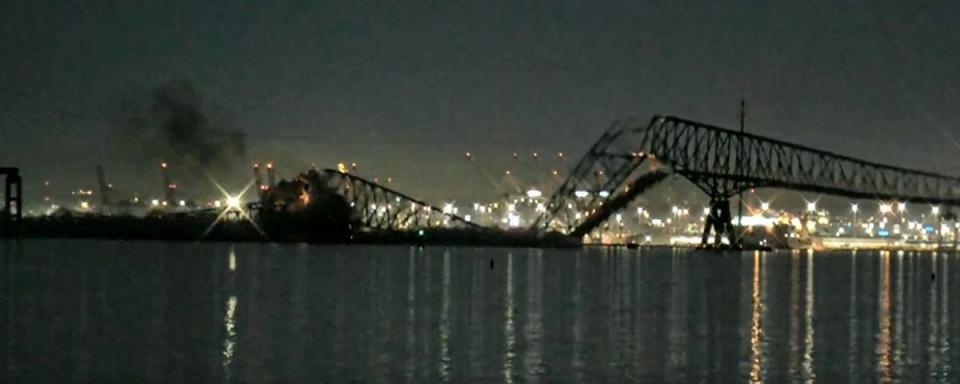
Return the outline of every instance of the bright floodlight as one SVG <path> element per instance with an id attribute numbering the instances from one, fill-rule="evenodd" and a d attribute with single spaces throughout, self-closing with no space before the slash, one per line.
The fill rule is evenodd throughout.
<path id="1" fill-rule="evenodd" d="M 769 210 L 769 203 L 767 202 L 761 202 L 761 209 L 764 211 Z"/>
<path id="2" fill-rule="evenodd" d="M 585 197 L 589 196 L 589 192 L 582 190 L 578 190 L 574 192 L 575 197 L 580 198 L 585 198 Z"/>
<path id="3" fill-rule="evenodd" d="M 816 211 L 816 202 L 808 202 L 807 205 L 807 211 Z"/>
<path id="4" fill-rule="evenodd" d="M 609 196 L 611 194 L 607 191 L 600 191 L 598 194 L 601 198 L 605 198 Z"/>
<path id="5" fill-rule="evenodd" d="M 531 189 L 527 191 L 526 192 L 527 197 L 532 198 L 538 198 L 542 196 L 542 191 L 541 191 L 537 189 Z"/>
<path id="6" fill-rule="evenodd" d="M 933 206 L 931 209 L 932 214 L 935 215 L 939 215 L 940 211 L 940 207 L 938 206 Z"/>
<path id="7" fill-rule="evenodd" d="M 897 206 L 899 212 L 905 212 L 906 210 L 906 203 L 902 202 L 899 202 Z"/>
<path id="8" fill-rule="evenodd" d="M 239 197 L 233 196 L 231 196 L 226 199 L 226 201 L 228 208 L 235 209 L 240 208 L 241 204 Z"/>
<path id="9" fill-rule="evenodd" d="M 851 204 L 851 211 L 855 213 L 858 211 L 858 205 L 856 204 Z"/>
<path id="10" fill-rule="evenodd" d="M 880 212 L 884 214 L 891 212 L 891 210 L 892 206 L 889 204 L 883 203 L 885 204 L 881 204 L 879 208 Z"/>

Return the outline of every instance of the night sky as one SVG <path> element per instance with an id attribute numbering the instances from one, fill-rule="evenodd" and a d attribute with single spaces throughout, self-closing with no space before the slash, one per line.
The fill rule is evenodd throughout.
<path id="1" fill-rule="evenodd" d="M 113 183 L 123 190 L 159 195 L 160 182 L 153 155 L 136 156 L 115 137 L 125 128 L 123 102 L 171 82 L 190 81 L 219 125 L 247 133 L 247 153 L 234 172 L 246 176 L 250 161 L 275 160 L 284 177 L 310 166 L 333 167 L 338 161 L 357 162 L 361 176 L 395 178 L 394 188 L 433 202 L 493 199 L 509 189 L 545 181 L 550 168 L 568 169 L 614 119 L 669 114 L 735 128 L 740 97 L 748 101 L 748 131 L 871 160 L 951 174 L 960 171 L 960 43 L 960 1 L 765 1 L 745 2 L 643 1 L 598 2 L 592 1 L 365 2 L 361 1 L 79 1 L 4 0 L 0 9 L 0 165 L 21 166 L 30 199 L 45 178 L 64 188 L 95 187 L 94 166 L 103 162 Z M 559 150 L 569 155 L 566 164 L 544 162 Z M 502 176 L 506 167 L 517 168 L 519 186 Z M 534 150 L 544 155 L 539 164 L 528 160 Z M 477 157 L 473 165 L 463 159 L 468 149 Z M 525 159 L 517 163 L 510 156 L 515 151 Z"/>

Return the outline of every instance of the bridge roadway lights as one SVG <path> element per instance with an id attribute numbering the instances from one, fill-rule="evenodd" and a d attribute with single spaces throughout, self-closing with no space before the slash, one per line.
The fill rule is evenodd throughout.
<path id="1" fill-rule="evenodd" d="M 713 228 L 715 235 L 714 246 L 720 246 L 723 235 L 727 236 L 731 246 L 736 245 L 734 230 L 732 223 L 732 215 L 730 209 L 729 199 L 725 198 L 712 198 L 710 202 L 710 212 L 707 216 L 704 222 L 704 227 L 701 242 L 701 246 L 707 246 L 711 228 Z"/>

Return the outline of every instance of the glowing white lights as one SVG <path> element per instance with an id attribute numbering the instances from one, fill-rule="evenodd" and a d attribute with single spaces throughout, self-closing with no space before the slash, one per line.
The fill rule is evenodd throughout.
<path id="1" fill-rule="evenodd" d="M 892 210 L 892 205 L 887 203 L 881 203 L 879 207 L 879 209 L 880 213 L 885 214 L 890 213 Z"/>
<path id="2" fill-rule="evenodd" d="M 901 202 L 897 204 L 897 210 L 900 212 L 905 212 L 906 210 L 906 203 L 902 202 Z"/>
<path id="3" fill-rule="evenodd" d="M 816 211 L 816 203 L 815 201 L 813 202 L 807 202 L 806 207 L 807 205 L 807 211 L 812 212 Z"/>
<path id="4" fill-rule="evenodd" d="M 939 215 L 940 213 L 940 207 L 938 206 L 935 206 L 931 207 L 931 213 L 934 215 Z"/>
<path id="5" fill-rule="evenodd" d="M 241 202 L 238 196 L 230 196 L 228 197 L 227 197 L 226 201 L 228 208 L 233 209 L 237 209 L 241 207 Z"/>
<path id="6" fill-rule="evenodd" d="M 578 190 L 574 192 L 574 196 L 578 198 L 585 198 L 589 196 L 589 192 L 582 190 Z"/>
<path id="7" fill-rule="evenodd" d="M 538 198 L 542 196 L 543 195 L 542 191 L 541 191 L 537 189 L 531 189 L 527 191 L 526 192 L 526 196 L 530 198 Z"/>
<path id="8" fill-rule="evenodd" d="M 602 198 L 606 198 L 609 197 L 610 193 L 607 191 L 601 191 L 597 194 Z"/>
<path id="9" fill-rule="evenodd" d="M 769 210 L 770 207 L 769 202 L 761 202 L 761 208 L 764 212 L 765 211 Z"/>
<path id="10" fill-rule="evenodd" d="M 856 204 L 851 204 L 851 210 L 853 213 L 857 213 L 858 211 L 858 205 Z"/>

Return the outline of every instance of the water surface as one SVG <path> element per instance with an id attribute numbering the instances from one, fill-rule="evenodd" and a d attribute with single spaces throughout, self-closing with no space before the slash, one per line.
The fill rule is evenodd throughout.
<path id="1" fill-rule="evenodd" d="M 455 382 L 774 382 L 957 382 L 960 333 L 960 302 L 950 282 L 960 283 L 956 254 L 923 252 L 792 252 L 711 254 L 686 250 L 444 248 L 135 242 L 63 240 L 26 240 L 0 243 L 2 345 L 0 359 L 0 382 Z"/>

